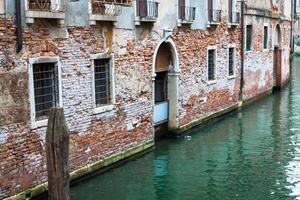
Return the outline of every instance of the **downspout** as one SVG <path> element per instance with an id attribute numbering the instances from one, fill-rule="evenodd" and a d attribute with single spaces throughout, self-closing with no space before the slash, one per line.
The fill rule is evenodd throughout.
<path id="1" fill-rule="evenodd" d="M 291 2 L 291 28 L 290 35 L 290 39 L 291 53 L 294 53 L 294 33 L 293 35 L 294 29 L 294 20 L 296 11 L 295 10 L 296 0 L 292 1 Z"/>
<path id="2" fill-rule="evenodd" d="M 21 0 L 15 0 L 16 16 L 16 33 L 17 39 L 16 48 L 16 52 L 19 53 L 22 49 L 23 43 L 22 28 L 22 24 L 21 7 Z"/>
<path id="3" fill-rule="evenodd" d="M 5 11 L 4 15 L 5 13 L 4 17 L 5 31 L 5 43 L 4 50 L 5 60 L 4 65 L 7 65 L 9 57 L 8 48 L 8 30 L 7 17 L 8 19 L 7 12 L 7 5 L 6 0 L 4 0 L 4 10 L 5 8 L 4 13 Z"/>
<path id="4" fill-rule="evenodd" d="M 244 80 L 244 61 L 245 51 L 244 53 L 245 45 L 244 40 L 245 30 L 244 23 L 245 25 L 244 18 L 244 14 L 245 4 L 244 0 L 242 0 L 241 3 L 241 42 L 241 73 L 240 77 L 241 77 L 240 83 L 240 87 L 239 100 L 242 101 L 243 101 L 243 96 Z"/>

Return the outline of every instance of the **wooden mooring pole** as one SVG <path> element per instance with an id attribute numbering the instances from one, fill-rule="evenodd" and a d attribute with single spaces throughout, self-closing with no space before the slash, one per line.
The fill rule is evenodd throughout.
<path id="1" fill-rule="evenodd" d="M 50 111 L 49 116 L 46 134 L 46 152 L 47 162 L 48 184 L 48 200 L 69 200 L 69 138 L 69 132 L 65 120 L 63 108 L 52 108 Z"/>

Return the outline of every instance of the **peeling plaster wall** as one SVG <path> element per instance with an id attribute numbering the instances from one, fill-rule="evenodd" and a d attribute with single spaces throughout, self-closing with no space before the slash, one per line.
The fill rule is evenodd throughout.
<path id="1" fill-rule="evenodd" d="M 260 17 L 253 15 L 247 15 L 245 18 L 245 25 L 253 25 L 252 42 L 252 50 L 245 52 L 244 80 L 244 84 L 243 97 L 246 100 L 268 91 L 272 89 L 275 85 L 274 56 L 275 33 L 275 29 L 279 21 L 278 19 L 271 19 L 268 17 Z M 282 71 L 281 69 L 282 77 L 282 84 L 289 80 L 290 76 L 290 46 L 289 48 L 290 40 L 290 36 L 289 21 L 284 21 L 283 23 L 279 24 L 281 32 L 282 66 Z M 263 29 L 266 24 L 268 27 L 268 48 L 263 50 Z"/>

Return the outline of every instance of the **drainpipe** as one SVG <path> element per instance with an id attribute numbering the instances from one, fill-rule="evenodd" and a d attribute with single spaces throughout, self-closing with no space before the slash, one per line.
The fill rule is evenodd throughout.
<path id="1" fill-rule="evenodd" d="M 5 60 L 4 65 L 7 65 L 9 57 L 8 48 L 8 30 L 7 17 L 8 19 L 7 12 L 7 5 L 6 0 L 4 0 L 4 13 L 5 11 L 4 15 L 5 13 L 4 17 L 5 29 L 5 41 L 4 50 Z"/>
<path id="2" fill-rule="evenodd" d="M 244 60 L 245 52 L 244 54 L 245 45 L 244 41 L 245 29 L 244 24 L 245 24 L 244 20 L 245 4 L 244 0 L 242 0 L 241 3 L 241 73 L 240 90 L 239 97 L 240 101 L 243 101 L 243 95 L 244 79 Z"/>
<path id="3" fill-rule="evenodd" d="M 295 11 L 296 0 L 292 1 L 291 2 L 291 28 L 290 35 L 290 39 L 291 53 L 295 52 L 294 51 L 294 33 L 293 35 L 294 27 L 294 17 L 296 12 Z"/>
<path id="4" fill-rule="evenodd" d="M 23 43 L 22 28 L 22 24 L 21 7 L 21 0 L 15 0 L 16 16 L 16 34 L 17 38 L 16 51 L 18 54 L 22 49 Z"/>

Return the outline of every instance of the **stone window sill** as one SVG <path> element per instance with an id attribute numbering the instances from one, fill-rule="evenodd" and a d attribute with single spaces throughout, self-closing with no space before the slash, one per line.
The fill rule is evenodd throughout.
<path id="1" fill-rule="evenodd" d="M 232 75 L 228 76 L 228 79 L 231 80 L 236 78 L 236 75 Z"/>
<path id="2" fill-rule="evenodd" d="M 207 82 L 207 85 L 213 85 L 217 83 L 217 81 L 215 80 L 211 80 Z"/>
<path id="3" fill-rule="evenodd" d="M 31 127 L 31 129 L 35 129 L 39 128 L 46 127 L 48 123 L 48 119 L 43 119 L 45 120 L 36 121 L 32 122 Z"/>
<path id="4" fill-rule="evenodd" d="M 95 115 L 100 114 L 111 111 L 115 109 L 115 105 L 108 105 L 106 106 L 98 107 L 94 109 L 94 113 Z"/>

